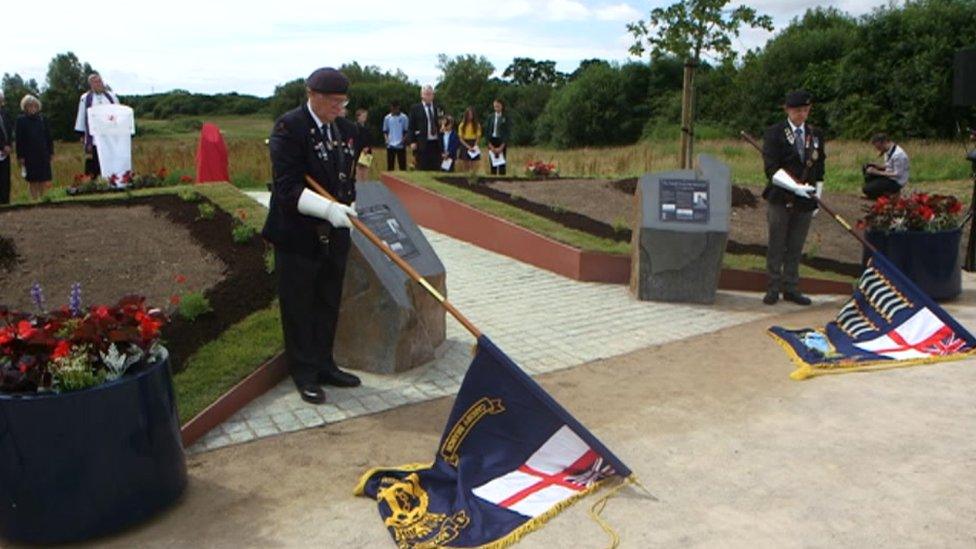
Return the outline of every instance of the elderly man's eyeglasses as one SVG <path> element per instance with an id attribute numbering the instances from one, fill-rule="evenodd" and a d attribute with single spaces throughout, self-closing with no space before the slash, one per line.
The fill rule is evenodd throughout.
<path id="1" fill-rule="evenodd" d="M 342 108 L 346 107 L 349 103 L 348 97 L 340 95 L 331 95 L 323 94 L 319 93 L 323 100 L 332 106 L 342 107 Z"/>

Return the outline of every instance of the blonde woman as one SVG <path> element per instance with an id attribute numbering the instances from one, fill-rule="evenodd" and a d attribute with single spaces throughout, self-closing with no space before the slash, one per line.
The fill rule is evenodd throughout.
<path id="1" fill-rule="evenodd" d="M 20 167 L 29 185 L 30 195 L 33 200 L 39 200 L 51 184 L 52 176 L 51 163 L 54 151 L 52 138 L 46 121 L 40 113 L 41 109 L 41 102 L 35 97 L 31 95 L 25 95 L 20 103 L 23 114 L 19 115 L 16 122 L 16 153 Z"/>

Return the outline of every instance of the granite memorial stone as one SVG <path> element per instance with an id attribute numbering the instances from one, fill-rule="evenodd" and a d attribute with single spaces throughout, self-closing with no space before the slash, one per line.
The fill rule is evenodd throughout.
<path id="1" fill-rule="evenodd" d="M 408 276 L 358 231 L 353 230 L 351 248 L 345 279 L 335 346 L 335 358 L 340 367 L 385 374 L 405 371 L 435 359 L 435 349 L 446 339 L 445 312 L 439 303 Z M 434 250 L 393 193 L 379 182 L 358 183 L 356 206 L 361 221 L 365 224 L 398 255 L 409 263 L 446 297 L 446 271 Z"/>
<path id="2" fill-rule="evenodd" d="M 697 170 L 684 170 L 644 175 L 638 183 L 636 197 L 639 214 L 632 240 L 631 292 L 640 300 L 705 303 L 714 302 L 728 235 L 731 206 L 731 185 L 730 168 L 709 155 L 699 155 Z"/>

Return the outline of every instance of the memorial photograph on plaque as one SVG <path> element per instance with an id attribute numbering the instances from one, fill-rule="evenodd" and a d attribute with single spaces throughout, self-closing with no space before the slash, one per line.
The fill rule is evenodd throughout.
<path id="1" fill-rule="evenodd" d="M 665 221 L 672 221 L 698 223 L 709 223 L 709 181 L 695 180 L 669 179 L 661 179 L 660 184 L 660 220 Z"/>
<path id="2" fill-rule="evenodd" d="M 410 259 L 418 254 L 416 247 L 388 206 L 383 204 L 379 204 L 362 209 L 359 218 L 401 258 Z"/>

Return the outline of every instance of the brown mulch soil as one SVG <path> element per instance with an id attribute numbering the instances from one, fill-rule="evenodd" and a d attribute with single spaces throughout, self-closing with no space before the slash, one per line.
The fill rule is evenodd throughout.
<path id="1" fill-rule="evenodd" d="M 596 179 L 545 179 L 535 180 L 515 179 L 507 180 L 483 179 L 474 185 L 463 177 L 443 177 L 438 180 L 505 202 L 568 226 L 599 236 L 624 241 L 630 241 L 631 228 L 636 221 L 636 206 L 634 199 L 637 179 L 610 180 Z M 861 248 L 857 241 L 845 234 L 842 228 L 825 214 L 818 214 L 814 219 L 807 241 L 803 263 L 814 268 L 855 276 L 860 274 Z M 732 196 L 733 208 L 727 253 L 765 255 L 767 239 L 766 204 L 759 196 L 759 189 L 733 185 Z M 851 223 L 862 217 L 862 207 L 869 202 L 853 195 L 832 194 L 827 197 L 830 206 Z"/>
<path id="2" fill-rule="evenodd" d="M 185 359 L 200 347 L 249 314 L 270 304 L 275 294 L 272 276 L 265 271 L 263 242 L 256 236 L 246 245 L 234 243 L 231 236 L 234 218 L 217 207 L 213 219 L 199 219 L 198 202 L 185 202 L 174 195 L 134 198 L 122 202 L 62 203 L 0 209 L 0 228 L 16 245 L 19 261 L 8 271 L 0 270 L 0 303 L 16 310 L 34 310 L 29 290 L 36 281 L 43 287 L 48 309 L 66 304 L 72 283 L 81 282 L 83 304 L 114 303 L 125 294 L 144 295 L 150 305 L 162 308 L 171 315 L 171 321 L 162 333 L 176 371 L 182 369 Z M 204 292 L 214 310 L 190 322 L 176 315 L 169 297 L 190 291 Z M 186 282 L 176 281 L 180 274 Z"/>
<path id="3" fill-rule="evenodd" d="M 16 250 L 16 246 L 11 238 L 0 235 L 0 273 L 6 274 L 7 272 L 11 271 L 18 260 L 18 255 Z"/>

